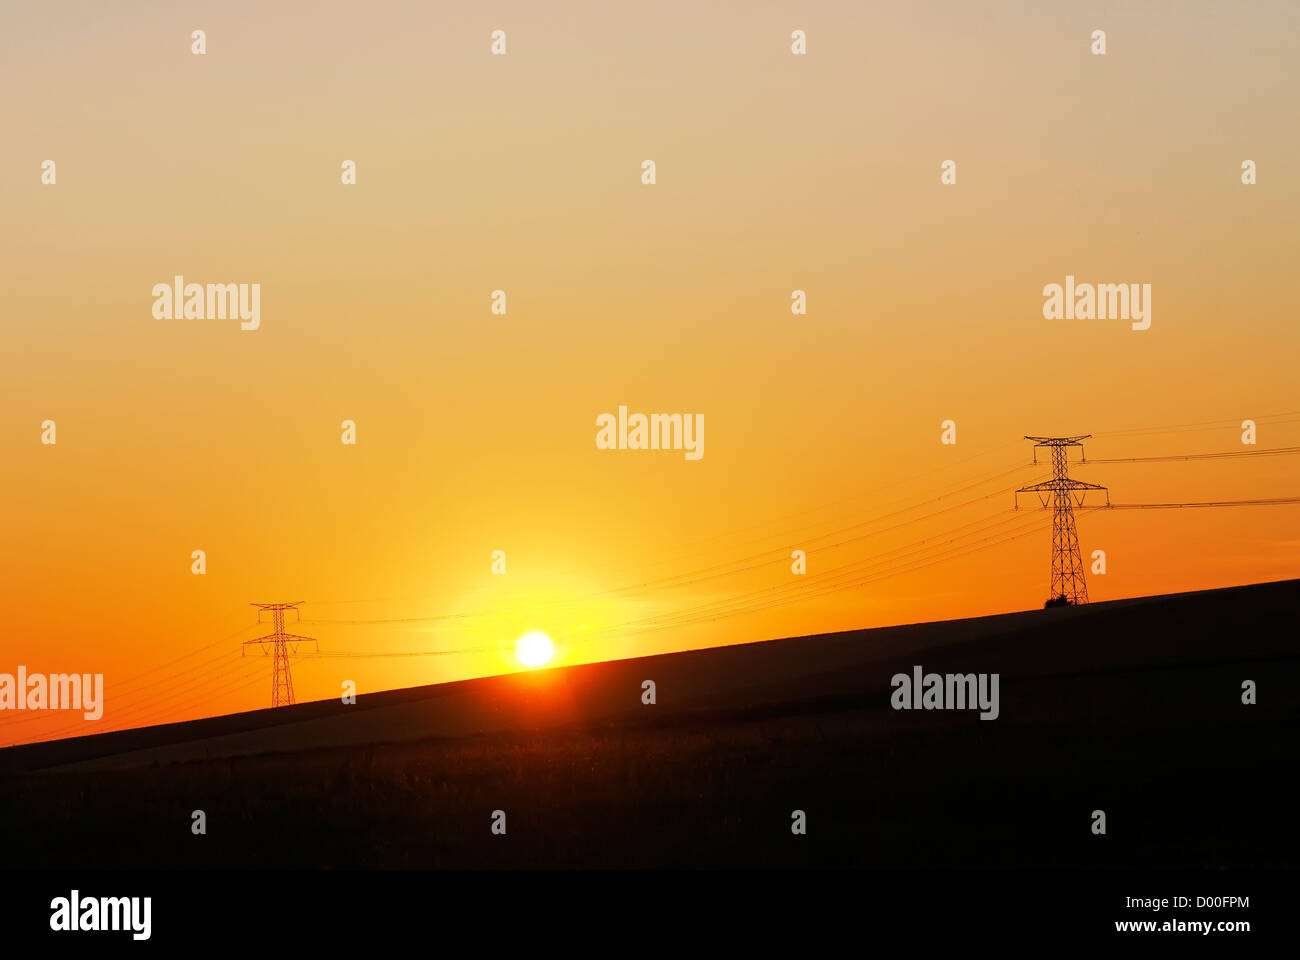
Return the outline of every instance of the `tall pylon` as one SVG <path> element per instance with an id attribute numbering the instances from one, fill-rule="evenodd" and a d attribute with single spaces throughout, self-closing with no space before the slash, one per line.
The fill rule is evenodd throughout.
<path id="1" fill-rule="evenodd" d="M 292 705 L 295 701 L 289 657 L 291 653 L 296 653 L 299 643 L 306 642 L 317 643 L 316 639 L 285 633 L 285 611 L 292 610 L 299 617 L 298 608 L 303 601 L 279 603 L 255 603 L 251 604 L 259 609 L 258 620 L 260 624 L 263 612 L 270 611 L 273 618 L 273 632 L 269 635 L 244 642 L 244 647 L 254 644 L 260 644 L 264 656 L 267 652 L 265 644 L 272 644 L 274 658 L 272 676 L 272 707 Z"/>
<path id="2" fill-rule="evenodd" d="M 1053 526 L 1050 594 L 1046 606 L 1078 605 L 1088 602 L 1084 569 L 1079 546 L 1073 509 L 1076 504 L 1082 508 L 1088 491 L 1105 491 L 1108 507 L 1109 496 L 1107 487 L 1072 479 L 1068 475 L 1068 448 L 1083 446 L 1081 442 L 1092 435 L 1080 435 L 1069 437 L 1024 437 L 1034 443 L 1034 463 L 1037 463 L 1037 448 L 1048 447 L 1052 450 L 1053 479 L 1021 488 L 1016 491 L 1016 509 L 1018 509 L 1018 493 L 1039 493 L 1044 508 L 1049 502 L 1042 494 L 1050 493 L 1053 512 Z"/>

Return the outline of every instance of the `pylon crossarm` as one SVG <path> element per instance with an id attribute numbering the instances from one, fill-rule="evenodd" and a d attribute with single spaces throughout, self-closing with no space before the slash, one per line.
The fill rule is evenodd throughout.
<path id="1" fill-rule="evenodd" d="M 1025 492 L 1052 491 L 1056 489 L 1059 485 L 1057 481 L 1045 481 L 1020 488 L 1017 492 Z"/>

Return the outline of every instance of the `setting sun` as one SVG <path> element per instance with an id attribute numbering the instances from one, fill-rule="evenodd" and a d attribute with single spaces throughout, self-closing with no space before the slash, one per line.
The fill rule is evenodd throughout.
<path id="1" fill-rule="evenodd" d="M 518 640 L 516 647 L 516 656 L 521 663 L 528 666 L 541 666 L 550 661 L 554 653 L 554 647 L 550 637 L 540 631 L 529 631 Z"/>

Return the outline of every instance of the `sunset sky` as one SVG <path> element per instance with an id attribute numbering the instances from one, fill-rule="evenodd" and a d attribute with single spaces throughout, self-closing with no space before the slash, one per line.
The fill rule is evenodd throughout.
<path id="1" fill-rule="evenodd" d="M 1256 419 L 1259 450 L 1300 444 L 1296 246 L 1300 232 L 1299 7 L 1293 3 L 1098 3 L 1065 12 L 1049 4 L 499 3 L 449 10 L 437 4 L 85 3 L 10 6 L 0 13 L 0 276 L 5 299 L 0 411 L 4 519 L 0 526 L 0 671 L 104 673 L 107 705 L 96 725 L 59 715 L 0 715 L 0 744 L 269 706 L 270 659 L 239 660 L 239 643 L 259 635 L 251 602 L 305 600 L 301 626 L 327 652 L 467 651 L 436 656 L 302 659 L 294 665 L 298 700 L 336 697 L 346 679 L 363 692 L 518 670 L 511 646 L 528 629 L 547 631 L 563 664 L 825 631 L 1038 608 L 1047 597 L 1050 513 L 1012 513 L 1011 489 L 1046 477 L 1023 435 L 1091 433 L 1090 459 L 1242 450 L 1240 422 Z M 1300 505 L 1081 514 L 1081 549 L 1107 551 L 1108 574 L 1088 578 L 1093 601 L 1294 577 L 1300 569 Z M 1072 475 L 1108 486 L 1116 504 L 1300 496 L 1300 457 L 1276 456 L 1189 463 L 1078 465 Z M 1152 327 L 1138 333 L 1124 320 L 1044 320 L 1042 288 L 1070 274 L 1082 281 L 1152 284 Z M 261 283 L 261 329 L 241 332 L 238 320 L 156 320 L 151 287 L 178 274 L 197 283 Z M 633 412 L 703 413 L 706 453 L 597 450 L 595 418 L 624 404 Z M 808 550 L 808 575 L 791 574 L 791 550 Z M 490 55 L 492 30 L 507 31 L 508 55 Z M 807 31 L 808 55 L 791 55 L 792 30 Z M 1089 53 L 1092 30 L 1107 31 L 1107 55 Z M 794 289 L 807 290 L 808 315 L 790 314 Z M 940 185 L 940 163 L 957 162 L 957 184 Z M 490 313 L 494 289 L 507 291 L 507 315 Z M 190 573 L 194 549 L 207 551 L 207 575 Z M 940 445 L 944 419 L 957 422 L 957 444 Z M 192 30 L 206 30 L 207 54 L 191 54 Z M 356 161 L 357 184 L 340 183 L 342 161 Z M 57 422 L 57 445 L 40 443 L 44 420 Z M 506 551 L 507 574 L 491 574 L 492 551 Z M 356 446 L 339 442 L 346 419 L 357 422 Z M 1258 184 L 1240 182 L 1245 159 L 1257 162 Z M 58 182 L 41 184 L 41 162 L 53 159 Z M 656 161 L 657 183 L 640 182 L 645 159 Z"/>

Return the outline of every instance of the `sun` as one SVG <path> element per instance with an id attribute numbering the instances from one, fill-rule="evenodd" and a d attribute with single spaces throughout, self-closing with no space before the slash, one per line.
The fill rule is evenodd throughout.
<path id="1" fill-rule="evenodd" d="M 516 651 L 516 657 L 523 664 L 531 667 L 542 666 L 552 659 L 554 652 L 554 646 L 552 640 L 543 632 L 535 630 L 526 633 L 517 640 Z"/>

